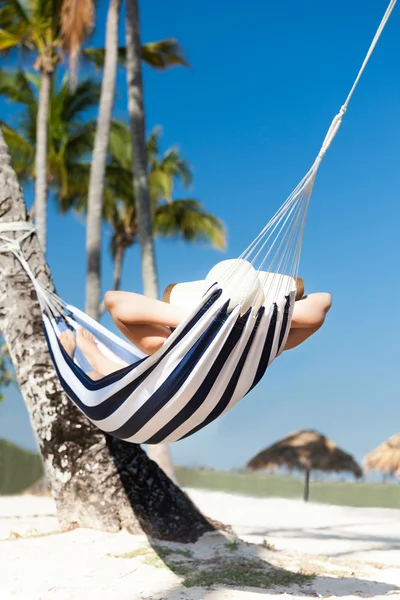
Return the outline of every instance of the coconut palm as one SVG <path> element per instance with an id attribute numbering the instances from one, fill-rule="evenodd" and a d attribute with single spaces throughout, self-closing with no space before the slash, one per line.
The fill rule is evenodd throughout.
<path id="1" fill-rule="evenodd" d="M 132 141 L 133 185 L 135 193 L 138 233 L 141 249 L 141 260 L 144 294 L 155 299 L 158 295 L 158 290 L 153 238 L 152 217 L 147 169 L 147 155 L 145 135 L 145 119 L 143 93 L 143 86 L 141 62 L 141 45 L 138 0 L 126 0 L 126 44 L 128 103 Z"/>
<path id="2" fill-rule="evenodd" d="M 74 75 L 77 58 L 80 46 L 91 30 L 94 13 L 92 0 L 13 0 L 9 0 L 0 7 L 0 54 L 6 54 L 13 48 L 31 53 L 35 58 L 34 66 L 40 73 L 40 86 L 39 109 L 37 113 L 37 134 L 35 162 L 35 214 L 39 239 L 44 250 L 46 246 L 46 206 L 48 178 L 46 172 L 47 130 L 51 83 L 53 75 L 65 52 L 69 53 Z M 184 64 L 178 44 L 170 40 L 163 40 L 159 42 L 153 42 L 142 49 L 143 60 L 147 60 L 152 65 L 158 67 L 176 64 Z M 104 49 L 93 49 L 93 60 L 99 62 L 99 56 L 104 56 Z M 119 0 L 113 0 L 113 11 L 110 6 L 109 15 L 118 11 Z M 84 54 L 90 59 L 90 50 Z M 107 149 L 107 140 L 103 140 L 103 144 Z"/>
<path id="3" fill-rule="evenodd" d="M 114 102 L 118 52 L 118 28 L 120 8 L 120 0 L 110 0 L 106 25 L 105 54 L 104 68 L 99 105 L 98 119 L 92 159 L 87 206 L 87 223 L 86 240 L 87 262 L 86 303 L 86 311 L 89 315 L 97 320 L 99 316 L 99 308 L 101 292 L 101 231 L 105 175 L 110 127 L 113 106 Z M 65 4 L 71 0 L 64 0 Z"/>
<path id="4" fill-rule="evenodd" d="M 145 119 L 143 93 L 143 84 L 141 66 L 141 43 L 138 0 L 126 0 L 126 50 L 127 70 L 128 106 L 133 147 L 132 158 L 134 168 L 133 177 L 133 185 L 135 192 L 138 234 L 141 248 L 141 263 L 144 292 L 147 296 L 156 298 L 158 294 L 158 287 L 153 238 L 152 210 L 150 197 L 146 158 Z M 168 446 L 162 444 L 162 448 L 155 450 L 157 462 L 165 468 L 169 473 L 173 473 L 172 463 L 169 455 Z"/>
<path id="5" fill-rule="evenodd" d="M 263 470 L 271 468 L 284 466 L 291 470 L 294 469 L 304 471 L 305 477 L 304 500 L 309 501 L 309 488 L 310 474 L 312 470 L 317 470 L 331 472 L 349 471 L 357 478 L 362 477 L 362 469 L 350 454 L 341 449 L 330 439 L 314 430 L 301 430 L 287 436 L 259 453 L 248 462 L 247 468 L 254 470 Z"/>
<path id="6" fill-rule="evenodd" d="M 9 0 L 0 11 L 0 53 L 6 53 L 14 48 L 34 53 L 35 59 L 34 67 L 39 72 L 40 78 L 36 129 L 35 182 L 35 213 L 39 240 L 44 251 L 46 247 L 46 208 L 48 179 L 47 172 L 47 141 L 52 76 L 60 59 L 61 34 L 59 18 L 62 0 Z"/>
<path id="7" fill-rule="evenodd" d="M 72 90 L 66 75 L 57 89 L 54 80 L 51 87 L 49 102 L 49 119 L 46 163 L 47 187 L 53 190 L 62 211 L 67 210 L 72 203 L 86 197 L 88 187 L 90 164 L 87 159 L 92 149 L 96 124 L 94 120 L 85 118 L 88 111 L 97 104 L 99 90 L 99 86 L 90 79 L 82 81 Z M 36 129 L 37 125 L 37 114 L 39 109 L 38 90 L 40 83 L 37 77 L 22 71 L 8 71 L 0 70 L 0 94 L 21 106 L 21 110 L 17 112 L 13 123 L 2 123 L 4 135 L 11 152 L 14 167 L 21 181 L 25 182 L 31 180 L 35 173 L 34 159 L 37 141 Z"/>
<path id="8" fill-rule="evenodd" d="M 174 182 L 179 178 L 186 187 L 192 179 L 190 164 L 183 159 L 176 148 L 169 149 L 161 157 L 159 146 L 160 129 L 156 129 L 150 136 L 147 143 L 149 192 L 152 206 L 152 216 L 155 236 L 180 238 L 188 242 L 206 242 L 219 249 L 224 248 L 225 238 L 223 226 L 217 218 L 206 212 L 198 201 L 193 199 L 172 199 Z M 110 249 L 114 260 L 114 289 L 119 289 L 123 262 L 126 250 L 138 241 L 138 227 L 135 200 L 131 184 L 132 178 L 132 145 L 129 127 L 122 123 L 114 123 L 110 138 L 110 160 L 107 169 L 107 194 L 104 210 L 104 216 L 112 230 Z"/>
<path id="9" fill-rule="evenodd" d="M 98 320 L 101 294 L 101 222 L 105 177 L 108 141 L 112 108 L 114 98 L 117 56 L 121 63 L 126 63 L 126 53 L 125 48 L 118 48 L 118 20 L 120 4 L 120 0 L 111 0 L 107 20 L 107 25 L 105 51 L 101 49 L 86 49 L 84 54 L 99 66 L 104 66 L 104 72 L 100 99 L 98 125 L 94 149 L 90 182 L 87 212 L 87 245 L 88 265 L 86 295 L 86 313 Z M 140 58 L 153 68 L 164 69 L 176 65 L 186 65 L 182 49 L 175 40 L 162 40 L 143 45 L 140 49 Z"/>

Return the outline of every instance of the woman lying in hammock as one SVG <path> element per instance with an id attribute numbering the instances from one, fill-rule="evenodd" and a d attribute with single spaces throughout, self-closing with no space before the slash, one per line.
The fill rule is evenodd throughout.
<path id="1" fill-rule="evenodd" d="M 123 335 L 145 354 L 151 355 L 161 347 L 172 332 L 187 316 L 187 312 L 180 307 L 134 293 L 118 291 L 110 291 L 105 294 L 104 303 L 114 322 Z M 320 329 L 331 306 L 331 296 L 327 293 L 315 293 L 303 297 L 295 302 L 293 317 L 290 332 L 284 349 L 288 350 L 298 346 Z M 67 353 L 73 357 L 77 345 L 80 349 L 94 370 L 87 375 L 93 379 L 97 379 L 121 369 L 121 365 L 114 362 L 105 357 L 96 346 L 94 335 L 83 329 L 77 329 L 76 340 L 73 334 L 69 329 L 60 335 L 60 340 Z"/>

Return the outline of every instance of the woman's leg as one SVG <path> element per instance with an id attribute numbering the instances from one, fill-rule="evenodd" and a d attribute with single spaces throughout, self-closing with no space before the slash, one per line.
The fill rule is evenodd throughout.
<path id="1" fill-rule="evenodd" d="M 330 309 L 332 301 L 330 294 L 326 293 L 316 293 L 304 297 L 295 303 L 292 321 L 291 328 L 285 348 L 287 350 L 294 348 L 302 343 L 320 329 L 325 321 L 326 315 Z"/>
<path id="2" fill-rule="evenodd" d="M 151 354 L 161 347 L 171 333 L 170 328 L 175 328 L 187 317 L 187 312 L 179 307 L 134 293 L 126 292 L 110 291 L 105 294 L 104 303 L 120 331 L 134 344 L 146 354 Z"/>

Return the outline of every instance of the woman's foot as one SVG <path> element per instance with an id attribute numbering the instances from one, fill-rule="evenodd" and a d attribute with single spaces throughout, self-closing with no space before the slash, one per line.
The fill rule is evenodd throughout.
<path id="1" fill-rule="evenodd" d="M 59 338 L 60 342 L 64 349 L 71 358 L 73 358 L 76 347 L 76 344 L 74 336 L 72 331 L 68 329 L 68 330 L 62 332 L 59 336 Z"/>
<path id="2" fill-rule="evenodd" d="M 76 333 L 76 337 L 77 345 L 83 353 L 95 372 L 99 373 L 103 376 L 110 374 L 121 368 L 121 365 L 117 364 L 105 357 L 97 347 L 95 336 L 83 328 L 79 328 Z"/>
<path id="3" fill-rule="evenodd" d="M 95 343 L 95 339 L 93 335 L 82 329 L 77 330 L 77 343 L 75 340 L 74 333 L 70 330 L 66 330 L 59 335 L 60 342 L 67 354 L 73 359 L 77 344 L 82 351 L 90 363 L 92 359 L 95 363 L 96 352 L 101 358 L 102 356 Z M 93 380 L 100 380 L 105 376 L 100 372 L 92 371 L 86 374 Z M 95 358 L 93 359 L 94 354 Z"/>
<path id="4" fill-rule="evenodd" d="M 84 354 L 89 361 L 93 355 L 101 354 L 96 344 L 94 335 L 82 328 L 78 328 L 76 334 L 76 341 L 79 348 Z"/>

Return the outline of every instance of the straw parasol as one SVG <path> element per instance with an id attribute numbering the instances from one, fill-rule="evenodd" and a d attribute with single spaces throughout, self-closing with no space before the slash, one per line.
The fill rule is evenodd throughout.
<path id="1" fill-rule="evenodd" d="M 307 501 L 309 497 L 309 489 L 310 471 L 315 470 L 334 472 L 350 471 L 357 478 L 361 477 L 363 473 L 361 468 L 351 455 L 339 448 L 329 439 L 315 430 L 307 430 L 301 429 L 262 451 L 249 461 L 247 468 L 255 470 L 262 470 L 276 466 L 280 467 L 285 466 L 290 469 L 297 469 L 305 471 L 305 479 L 304 500 Z"/>
<path id="2" fill-rule="evenodd" d="M 368 470 L 376 470 L 390 475 L 395 474 L 398 478 L 400 474 L 400 433 L 399 433 L 392 436 L 385 442 L 380 445 L 365 457 L 364 461 L 365 465 Z"/>

